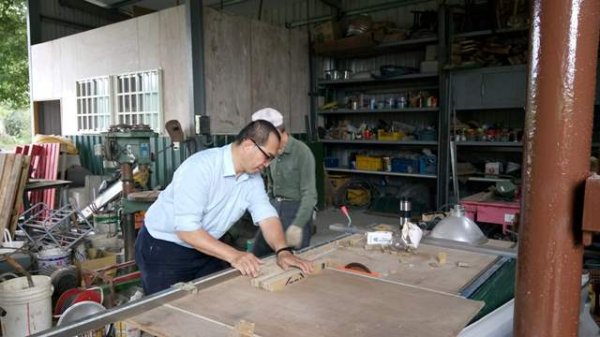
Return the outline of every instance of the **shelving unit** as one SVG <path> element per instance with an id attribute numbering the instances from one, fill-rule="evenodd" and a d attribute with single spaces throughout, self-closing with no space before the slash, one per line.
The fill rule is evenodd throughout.
<path id="1" fill-rule="evenodd" d="M 424 140 L 417 137 L 399 140 L 363 139 L 351 134 L 340 136 L 320 133 L 320 142 L 324 144 L 325 155 L 338 160 L 339 167 L 327 167 L 326 171 L 333 174 L 345 174 L 370 180 L 379 184 L 399 184 L 404 187 L 416 184 L 426 185 L 430 197 L 426 207 L 435 209 L 450 202 L 450 182 L 449 141 L 456 138 L 458 161 L 474 161 L 480 165 L 487 161 L 513 162 L 521 165 L 524 148 L 522 141 L 527 91 L 527 67 L 525 53 L 519 46 L 528 36 L 529 28 L 492 28 L 498 24 L 507 25 L 507 16 L 500 20 L 487 20 L 492 24 L 475 28 L 470 31 L 456 25 L 455 6 L 441 5 L 438 9 L 438 36 L 381 43 L 349 53 L 338 52 L 312 55 L 312 116 L 314 133 L 318 127 L 328 129 L 344 120 L 357 125 L 363 123 L 373 125 L 383 121 L 389 124 L 394 121 L 435 127 L 436 138 Z M 352 154 L 360 153 L 393 157 L 401 153 L 418 153 L 426 148 L 437 156 L 437 169 L 435 174 L 357 170 L 352 163 Z M 351 70 L 355 73 L 389 64 L 417 66 L 428 45 L 436 45 L 438 50 L 439 73 L 412 73 L 385 79 L 368 77 L 333 80 L 323 79 L 323 71 L 328 69 Z M 511 49 L 510 53 L 478 64 L 471 59 L 455 65 L 453 42 L 470 41 L 489 47 L 499 41 L 518 41 L 517 49 Z M 379 95 L 378 102 L 388 95 L 396 95 L 400 92 L 418 92 L 420 89 L 438 97 L 438 105 L 434 107 L 392 107 L 385 105 L 373 109 L 365 103 L 364 98 Z M 477 120 L 481 124 L 494 125 L 500 129 L 508 129 L 515 132 L 510 140 L 501 137 L 491 140 L 474 137 L 457 138 L 454 131 L 458 120 L 465 123 Z M 511 178 L 487 176 L 482 172 L 463 179 L 475 189 L 483 190 L 488 185 Z M 333 109 L 326 110 L 319 108 L 330 100 L 336 100 L 339 104 Z M 346 103 L 352 95 L 362 97 L 356 107 Z M 596 117 L 593 141 L 600 139 Z M 325 96 L 331 99 L 319 102 L 318 95 Z M 596 103 L 600 106 L 600 83 Z M 468 21 L 477 17 L 466 15 Z M 593 147 L 597 153 L 598 143 L 594 143 Z"/>
<path id="2" fill-rule="evenodd" d="M 326 135 L 320 134 L 320 142 L 324 144 L 326 158 L 333 159 L 338 163 L 337 167 L 325 167 L 326 172 L 333 175 L 347 175 L 354 178 L 366 180 L 372 185 L 382 189 L 387 196 L 413 198 L 413 205 L 419 204 L 423 210 L 435 209 L 438 205 L 438 166 L 442 164 L 438 152 L 442 131 L 447 129 L 447 114 L 445 104 L 444 74 L 437 72 L 410 73 L 383 78 L 363 75 L 359 78 L 339 79 L 323 79 L 324 71 L 332 69 L 350 70 L 354 73 L 379 70 L 380 66 L 389 65 L 419 68 L 420 62 L 425 60 L 425 50 L 432 45 L 437 49 L 437 62 L 444 65 L 444 45 L 445 13 L 438 12 L 438 30 L 435 36 L 379 43 L 369 49 L 362 49 L 349 53 L 324 53 L 312 56 L 313 68 L 313 92 L 318 94 L 313 97 L 313 115 L 318 118 L 317 126 L 327 130 Z M 396 164 L 403 160 L 417 165 L 386 165 L 381 168 L 366 169 L 357 162 L 356 155 L 367 155 L 371 158 L 384 157 Z M 434 167 L 428 166 L 428 172 L 419 172 L 418 160 L 425 149 L 435 156 L 438 164 Z M 358 127 L 364 123 L 373 131 L 364 138 L 362 133 L 341 131 L 346 124 Z M 333 109 L 321 109 L 321 105 L 337 100 L 338 106 Z M 376 137 L 380 128 L 386 132 L 384 140 Z M 406 105 L 396 106 L 402 95 L 406 99 Z M 428 96 L 433 96 L 434 104 L 427 106 Z M 377 108 L 371 106 L 370 100 L 376 100 Z M 412 98 L 421 95 L 420 104 L 415 104 L 418 100 Z M 317 95 L 326 98 L 320 103 Z M 347 101 L 355 101 L 354 106 Z M 440 11 L 446 11 L 442 5 Z"/>
<path id="3" fill-rule="evenodd" d="M 502 181 L 516 181 L 520 180 L 523 146 L 522 141 L 525 116 L 526 86 L 526 66 L 507 66 L 503 67 L 491 67 L 467 70 L 450 71 L 451 85 L 450 90 L 452 118 L 451 131 L 456 143 L 458 162 L 469 162 L 476 168 L 478 173 L 461 178 L 461 195 L 465 196 L 480 192 L 490 186 Z M 499 174 L 491 174 L 486 171 L 486 163 L 499 163 Z M 519 169 L 509 174 L 513 177 L 504 175 L 509 162 L 519 165 Z M 493 139 L 479 140 L 473 140 L 468 138 L 489 138 Z M 500 85 L 500 83 L 510 83 L 510 85 Z M 462 131 L 460 125 L 466 126 Z M 509 136 L 513 139 L 505 141 Z"/>

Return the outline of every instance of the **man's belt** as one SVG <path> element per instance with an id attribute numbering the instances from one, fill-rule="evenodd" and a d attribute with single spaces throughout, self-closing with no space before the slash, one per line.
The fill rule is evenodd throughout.
<path id="1" fill-rule="evenodd" d="M 279 196 L 274 197 L 272 198 L 278 202 L 287 201 L 299 201 L 299 200 L 283 197 Z"/>

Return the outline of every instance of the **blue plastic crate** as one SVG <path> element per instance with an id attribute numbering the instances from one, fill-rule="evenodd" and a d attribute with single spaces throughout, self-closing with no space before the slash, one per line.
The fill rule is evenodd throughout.
<path id="1" fill-rule="evenodd" d="M 437 170 L 437 157 L 434 155 L 422 155 L 419 159 L 419 173 L 424 174 L 436 174 Z"/>
<path id="2" fill-rule="evenodd" d="M 407 173 L 418 173 L 419 166 L 419 162 L 417 160 L 408 158 L 393 158 L 392 161 L 392 171 L 394 172 Z"/>
<path id="3" fill-rule="evenodd" d="M 334 168 L 339 167 L 339 159 L 334 157 L 324 157 L 324 163 L 325 167 L 330 168 Z"/>

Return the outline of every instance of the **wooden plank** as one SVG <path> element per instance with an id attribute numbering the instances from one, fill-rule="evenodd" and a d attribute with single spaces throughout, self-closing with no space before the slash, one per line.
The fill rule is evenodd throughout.
<path id="1" fill-rule="evenodd" d="M 6 196 L 3 201 L 2 208 L 3 212 L 0 215 L 0 227 L 11 229 L 10 220 L 12 219 L 13 211 L 17 197 L 17 193 L 19 185 L 21 181 L 21 173 L 23 169 L 23 160 L 24 156 L 20 154 L 17 154 L 13 163 L 13 166 L 10 173 L 10 180 L 8 183 L 8 188 L 6 191 Z"/>
<path id="2" fill-rule="evenodd" d="M 11 183 L 10 179 L 14 162 L 16 155 L 12 154 L 5 155 L 4 166 L 0 182 L 0 233 L 3 233 L 4 228 L 4 223 L 2 220 L 3 214 L 10 213 L 10 208 L 5 209 L 4 207 L 6 199 L 10 198 Z"/>
<path id="3" fill-rule="evenodd" d="M 238 277 L 192 294 L 153 310 L 151 314 L 145 313 L 130 319 L 140 325 L 151 323 L 152 333 L 167 337 L 180 335 L 170 333 L 175 326 L 178 331 L 200 331 L 217 322 L 233 327 L 241 320 L 255 323 L 255 334 L 262 336 L 284 336 L 288 337 L 307 336 L 349 337 L 354 336 L 416 336 L 423 337 L 456 336 L 484 304 L 455 296 L 396 284 L 380 280 L 328 270 L 320 274 L 292 285 L 279 292 L 267 292 L 251 287 L 247 278 Z M 186 315 L 203 318 L 195 320 L 180 319 Z"/>
<path id="4" fill-rule="evenodd" d="M 8 226 L 10 230 L 11 235 L 13 235 L 16 229 L 17 224 L 19 216 L 22 211 L 23 200 L 24 190 L 28 179 L 31 156 L 24 156 L 22 166 L 21 174 L 17 188 L 17 192 L 15 195 L 15 202 L 11 219 Z"/>
<path id="5" fill-rule="evenodd" d="M 309 275 L 304 274 L 301 270 L 294 268 L 284 271 L 271 274 L 264 277 L 256 278 L 251 280 L 251 285 L 269 291 L 280 291 L 285 287 L 309 277 L 311 277 L 319 273 L 328 266 L 328 262 L 322 258 L 312 263 L 313 269 L 313 274 Z"/>

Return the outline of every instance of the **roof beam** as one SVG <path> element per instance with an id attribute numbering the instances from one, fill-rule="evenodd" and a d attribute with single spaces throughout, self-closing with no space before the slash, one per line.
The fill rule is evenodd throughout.
<path id="1" fill-rule="evenodd" d="M 320 1 L 329 6 L 332 7 L 337 10 L 340 11 L 342 10 L 342 5 L 341 0 L 320 0 Z"/>
<path id="2" fill-rule="evenodd" d="M 75 9 L 91 14 L 95 16 L 101 17 L 112 22 L 116 22 L 126 20 L 132 18 L 114 9 L 110 9 L 104 8 L 86 1 L 74 0 L 59 0 L 59 4 L 62 6 L 71 8 Z"/>

